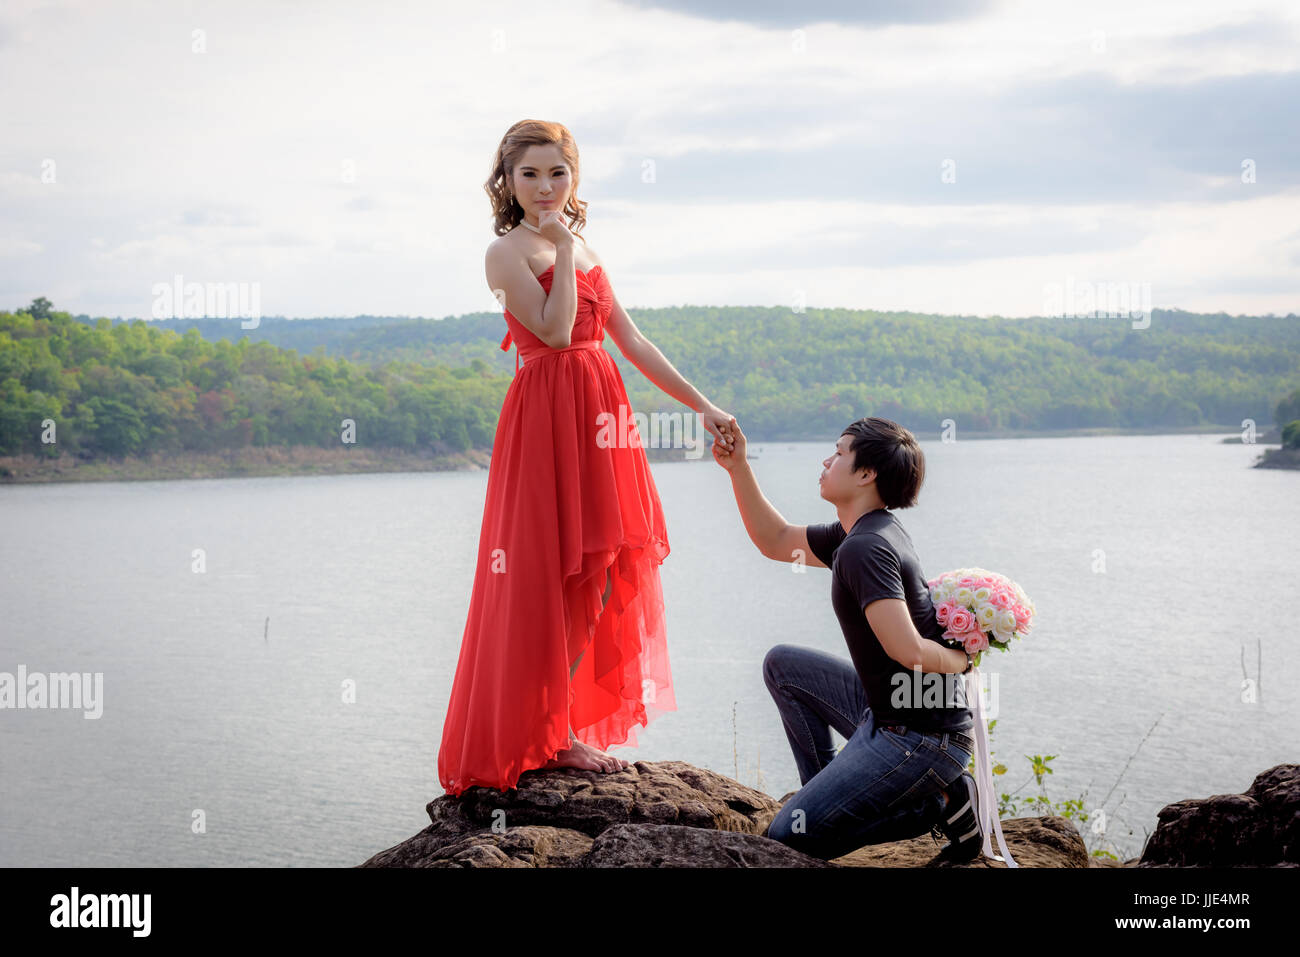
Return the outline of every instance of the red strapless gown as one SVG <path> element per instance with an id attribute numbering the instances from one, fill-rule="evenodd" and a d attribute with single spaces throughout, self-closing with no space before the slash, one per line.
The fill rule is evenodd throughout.
<path id="1" fill-rule="evenodd" d="M 576 273 L 578 307 L 569 348 L 549 348 L 506 310 L 505 350 L 513 337 L 522 361 L 503 401 L 490 462 L 473 589 L 438 755 L 438 777 L 447 794 L 455 795 L 474 785 L 510 789 L 524 770 L 539 768 L 567 744 L 570 723 L 578 740 L 599 748 L 635 743 L 635 727 L 675 708 L 666 644 L 664 608 L 658 567 L 669 553 L 664 516 L 640 438 L 617 365 L 601 345 L 614 298 L 600 266 Z M 602 614 L 601 600 L 612 565 L 612 591 Z M 554 266 L 537 278 L 549 295 Z M 570 664 L 581 653 L 581 662 L 571 682 Z M 631 440 L 618 441 L 620 422 Z"/>

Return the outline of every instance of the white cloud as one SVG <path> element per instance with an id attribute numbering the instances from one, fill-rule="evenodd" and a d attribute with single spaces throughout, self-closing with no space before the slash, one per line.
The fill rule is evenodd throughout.
<path id="1" fill-rule="evenodd" d="M 6 259 L 20 257 L 29 257 L 40 253 L 43 247 L 38 243 L 26 240 L 0 236 L 0 259 Z"/>
<path id="2" fill-rule="evenodd" d="M 8 137 L 0 152 L 0 199 L 6 211 L 0 257 L 23 259 L 19 302 L 46 294 L 72 312 L 147 316 L 147 288 L 178 272 L 201 281 L 262 281 L 268 315 L 455 314 L 495 307 L 482 274 L 482 252 L 492 237 L 482 183 L 500 135 L 527 115 L 565 121 L 582 148 L 583 197 L 591 203 L 587 234 L 607 263 L 620 299 L 628 307 L 686 303 L 786 305 L 800 288 L 812 305 L 1015 315 L 1041 310 L 1040 276 L 1148 276 L 1159 305 L 1216 311 L 1295 311 L 1296 244 L 1279 231 L 1296 217 L 1300 170 L 1286 137 L 1295 126 L 1300 12 L 1286 2 L 1004 3 L 979 16 L 879 27 L 825 23 L 834 5 L 802 4 L 811 25 L 795 30 L 600 0 L 557 8 L 515 3 L 475 9 L 467 5 L 235 2 L 191 7 L 143 0 L 131 4 L 9 2 L 0 16 L 0 112 Z M 937 192 L 937 161 L 957 154 L 962 189 Z M 1244 156 L 1259 161 L 1259 183 L 1245 188 L 1235 170 Z M 648 190 L 639 177 L 644 159 L 658 162 L 659 183 Z M 42 182 L 45 161 L 55 161 L 55 182 Z M 198 29 L 207 52 L 193 52 Z"/>

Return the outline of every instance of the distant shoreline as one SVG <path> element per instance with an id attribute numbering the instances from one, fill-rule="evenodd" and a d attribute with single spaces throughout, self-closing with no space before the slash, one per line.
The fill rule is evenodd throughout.
<path id="1" fill-rule="evenodd" d="M 1129 435 L 1184 435 L 1203 434 L 1207 435 L 1240 434 L 1240 426 L 1226 425 L 1220 426 L 1206 425 L 1180 428 L 1164 427 L 1136 428 L 1105 427 L 1047 430 L 1002 430 L 978 431 L 957 427 L 956 435 L 959 440 L 1020 439 L 1059 437 L 1095 437 Z M 938 441 L 942 433 L 938 430 L 926 431 L 910 429 L 920 441 Z"/>
<path id="2" fill-rule="evenodd" d="M 286 476 L 362 474 L 398 472 L 471 471 L 486 469 L 491 460 L 490 450 L 473 449 L 462 452 L 439 454 L 387 449 L 348 448 L 326 449 L 312 447 L 268 448 L 251 447 L 231 452 L 201 453 L 190 452 L 86 461 L 67 454 L 54 459 L 29 455 L 0 457 L 0 485 L 98 481 L 147 481 Z M 1162 435 L 1239 433 L 1239 428 L 1228 426 L 1201 426 L 1183 429 L 1133 429 L 1097 428 L 1066 430 L 976 432 L 957 428 L 958 441 L 1131 435 Z M 684 448 L 647 448 L 647 458 L 654 463 L 685 461 L 713 461 L 709 451 L 692 459 Z M 750 447 L 759 461 L 763 446 L 820 441 L 806 436 L 797 438 L 748 439 Z M 931 433 L 914 432 L 921 441 L 936 441 L 941 437 L 938 431 Z"/>
<path id="3" fill-rule="evenodd" d="M 1269 448 L 1265 450 L 1263 455 L 1254 467 L 1258 468 L 1292 470 L 1300 470 L 1300 449 Z"/>
<path id="4" fill-rule="evenodd" d="M 44 459 L 31 455 L 0 457 L 0 484 L 25 484 L 98 481 L 151 481 L 257 477 L 362 474 L 393 472 L 474 471 L 486 468 L 491 454 L 482 450 L 443 454 L 406 452 L 402 450 L 351 448 L 327 449 L 305 446 L 286 448 L 249 448 L 224 453 L 183 453 L 84 461 L 68 454 L 55 459 Z"/>

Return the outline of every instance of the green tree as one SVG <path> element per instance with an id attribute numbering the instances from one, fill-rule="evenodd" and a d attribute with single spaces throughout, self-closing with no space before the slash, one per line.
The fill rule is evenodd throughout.
<path id="1" fill-rule="evenodd" d="M 1300 418 L 1300 387 L 1277 404 L 1274 415 L 1274 422 L 1279 424 L 1288 423 Z"/>
<path id="2" fill-rule="evenodd" d="M 96 396 L 86 403 L 93 413 L 95 422 L 93 447 L 96 451 L 113 456 L 123 456 L 143 451 L 147 430 L 140 416 L 132 406 L 116 399 Z"/>
<path id="3" fill-rule="evenodd" d="M 29 307 L 25 311 L 35 319 L 45 319 L 50 317 L 52 308 L 52 303 L 44 297 L 39 297 L 34 299 Z"/>

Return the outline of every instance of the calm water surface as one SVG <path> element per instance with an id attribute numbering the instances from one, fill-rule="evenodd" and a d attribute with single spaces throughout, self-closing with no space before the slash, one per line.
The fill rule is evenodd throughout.
<path id="1" fill-rule="evenodd" d="M 103 715 L 93 721 L 72 710 L 0 710 L 0 865 L 353 865 L 427 826 L 423 805 L 438 794 L 436 752 L 470 594 L 487 473 L 477 472 L 0 487 L 0 671 L 103 673 Z M 1221 444 L 1218 436 L 1125 436 L 924 443 L 929 473 L 918 507 L 899 512 L 930 577 L 965 564 L 999 570 L 1020 582 L 1039 608 L 1034 634 L 1011 653 L 987 658 L 989 703 L 997 709 L 993 756 L 1011 768 L 998 789 L 1035 793 L 1025 755 L 1054 753 L 1051 798 L 1083 797 L 1107 813 L 1108 835 L 1124 854 L 1137 854 L 1161 807 L 1180 799 L 1243 791 L 1262 769 L 1300 759 L 1293 731 L 1299 663 L 1295 635 L 1300 473 L 1250 469 L 1259 448 Z M 683 760 L 739 778 L 777 797 L 799 786 L 794 764 L 759 668 L 769 646 L 788 641 L 848 656 L 829 601 L 829 571 L 812 567 L 801 574 L 759 555 L 744 532 L 726 474 L 708 457 L 653 465 L 673 548 L 662 569 L 677 709 L 641 731 L 637 749 L 613 749 L 631 760 Z M 755 469 L 767 497 L 793 523 L 831 522 L 835 512 L 818 495 L 817 477 L 836 436 L 823 443 L 755 443 Z M 1243 676 L 1259 682 L 1258 701 L 1242 702 Z M 192 570 L 201 548 L 206 572 Z"/>

